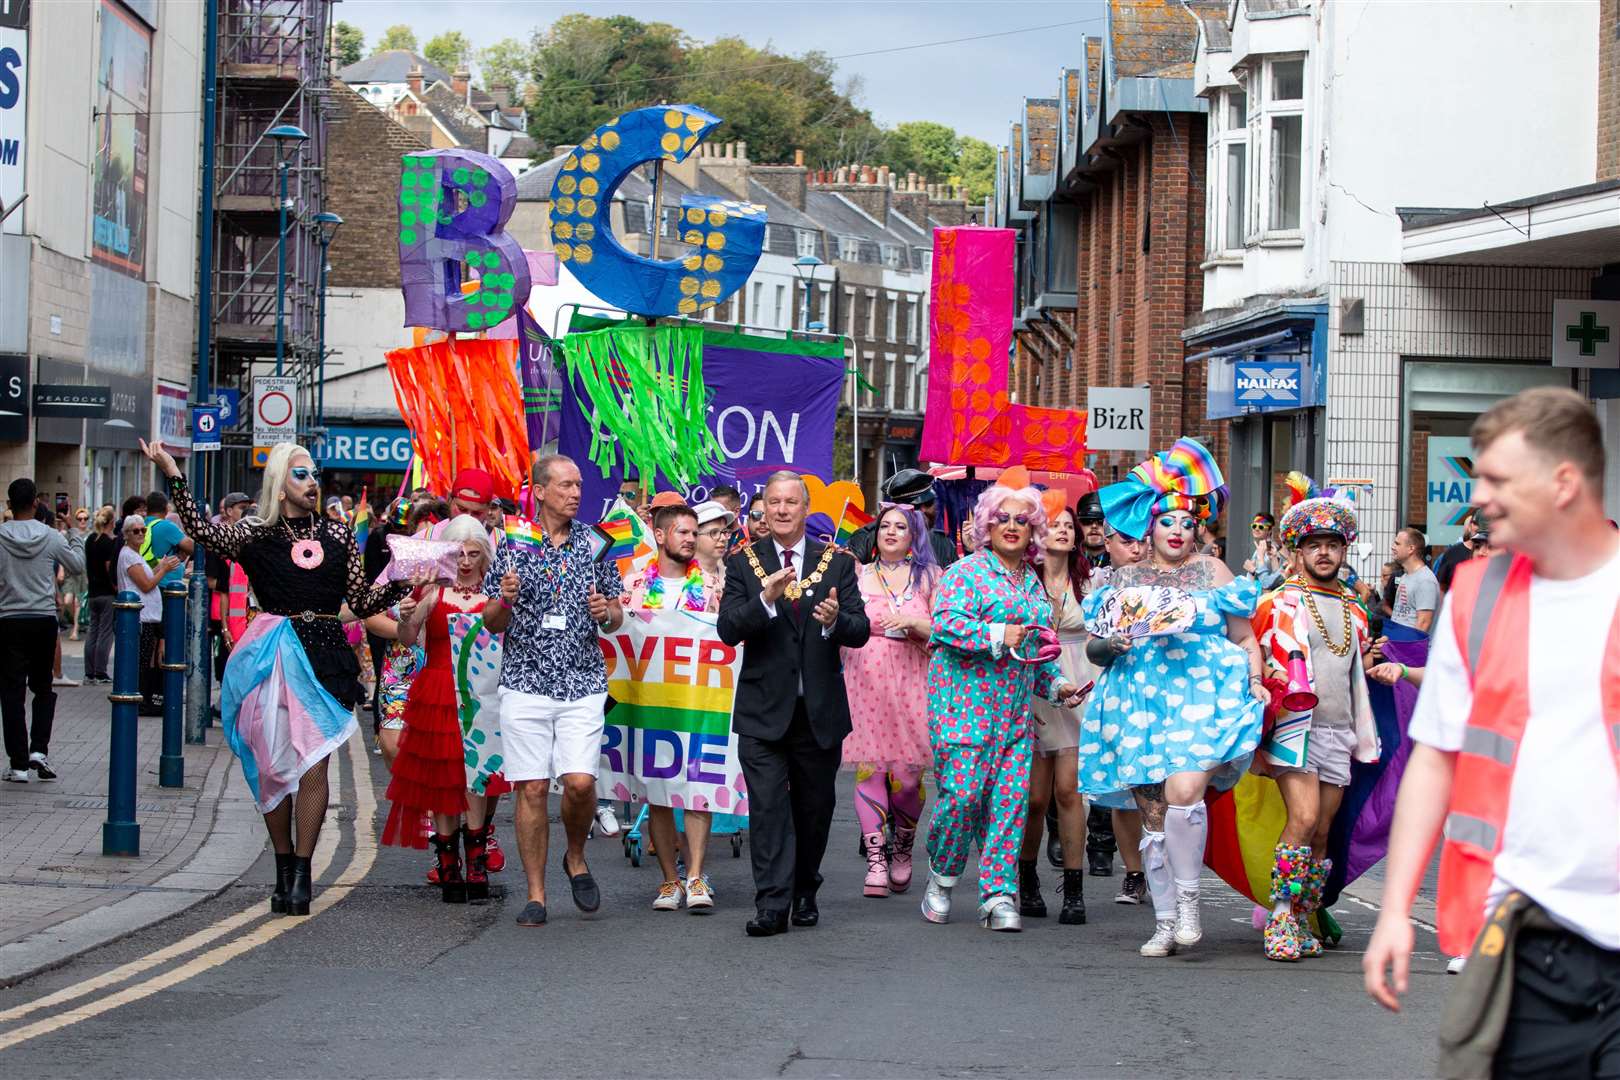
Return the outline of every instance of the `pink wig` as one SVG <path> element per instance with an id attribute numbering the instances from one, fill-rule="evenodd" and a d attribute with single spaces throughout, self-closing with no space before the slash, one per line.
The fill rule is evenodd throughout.
<path id="1" fill-rule="evenodd" d="M 991 518 L 1008 501 L 1021 501 L 1031 508 L 1031 537 L 1025 555 L 1029 561 L 1039 563 L 1044 557 L 1047 520 L 1040 491 L 1033 486 L 1015 489 L 997 484 L 986 489 L 979 497 L 973 509 L 973 527 L 976 550 L 988 549 Z"/>

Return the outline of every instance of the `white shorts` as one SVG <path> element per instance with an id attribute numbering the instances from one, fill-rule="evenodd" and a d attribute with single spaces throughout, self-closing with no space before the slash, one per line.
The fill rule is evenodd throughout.
<path id="1" fill-rule="evenodd" d="M 598 775 L 604 725 L 605 693 L 592 694 L 573 701 L 561 701 L 542 695 L 530 694 L 503 687 L 500 692 L 500 724 L 505 778 L 511 782 L 554 779 L 570 773 Z"/>
<path id="2" fill-rule="evenodd" d="M 1302 768 L 1278 768 L 1276 772 L 1301 771 L 1318 775 L 1320 782 L 1342 787 L 1349 786 L 1351 778 L 1351 764 L 1356 742 L 1355 730 L 1351 727 L 1314 727 L 1310 729 L 1307 747 L 1307 760 Z"/>

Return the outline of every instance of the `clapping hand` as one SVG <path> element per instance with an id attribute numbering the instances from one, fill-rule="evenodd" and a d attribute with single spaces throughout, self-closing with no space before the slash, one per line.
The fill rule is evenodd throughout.
<path id="1" fill-rule="evenodd" d="M 774 607 L 783 597 L 787 586 L 796 576 L 794 568 L 790 565 L 781 569 L 767 577 L 762 588 L 762 597 L 764 601 Z"/>
<path id="2" fill-rule="evenodd" d="M 175 477 L 180 475 L 180 471 L 172 455 L 168 453 L 161 440 L 155 440 L 149 444 L 143 439 L 138 441 L 142 453 L 157 466 L 160 472 L 167 477 Z"/>
<path id="3" fill-rule="evenodd" d="M 839 613 L 839 607 L 836 587 L 832 587 L 825 598 L 816 605 L 813 611 L 814 618 L 825 627 L 832 627 Z"/>

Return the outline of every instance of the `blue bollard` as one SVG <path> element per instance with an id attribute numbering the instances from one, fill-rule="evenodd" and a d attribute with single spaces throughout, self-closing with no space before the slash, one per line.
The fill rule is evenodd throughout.
<path id="1" fill-rule="evenodd" d="M 124 590 L 115 600 L 115 640 L 113 692 L 108 695 L 112 708 L 107 821 L 103 825 L 103 854 L 109 856 L 138 856 L 140 849 L 140 828 L 134 819 L 138 722 L 137 709 L 142 699 L 139 690 L 140 613 L 143 605 L 135 592 Z"/>
<path id="2" fill-rule="evenodd" d="M 183 756 L 185 675 L 188 666 L 185 660 L 186 590 L 184 585 L 171 584 L 163 587 L 163 620 L 164 662 L 162 666 L 164 699 L 159 774 L 160 786 L 168 788 L 184 787 L 184 760 Z"/>

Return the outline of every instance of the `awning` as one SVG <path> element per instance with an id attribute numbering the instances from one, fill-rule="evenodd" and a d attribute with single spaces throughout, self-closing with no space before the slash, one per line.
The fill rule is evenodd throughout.
<path id="1" fill-rule="evenodd" d="M 1620 256 L 1620 179 L 1469 209 L 1442 211 L 1399 210 L 1403 221 L 1402 256 L 1406 264 L 1445 264 L 1593 268 L 1617 261 Z"/>

